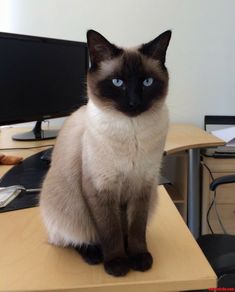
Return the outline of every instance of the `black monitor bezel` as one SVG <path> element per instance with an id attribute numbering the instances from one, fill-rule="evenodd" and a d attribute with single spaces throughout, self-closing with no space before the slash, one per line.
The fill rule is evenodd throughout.
<path id="1" fill-rule="evenodd" d="M 64 45 L 81 47 L 86 49 L 85 52 L 85 63 L 87 67 L 87 71 L 88 73 L 89 65 L 89 56 L 87 47 L 87 43 L 78 41 L 74 41 L 61 39 L 52 38 L 39 36 L 26 35 L 4 32 L 0 32 L 0 38 L 15 39 L 19 40 L 26 41 L 55 44 L 59 44 Z M 0 126 L 22 123 L 37 121 L 41 121 L 54 118 L 58 118 L 67 116 L 71 114 L 71 110 L 67 110 L 63 111 L 60 111 L 60 112 L 42 115 L 34 115 L 20 118 L 20 119 L 16 118 L 16 119 L 3 120 L 2 121 L 0 117 Z M 84 95 L 84 99 L 81 99 L 81 106 L 87 102 L 87 100 Z M 76 109 L 75 107 L 74 110 Z"/>

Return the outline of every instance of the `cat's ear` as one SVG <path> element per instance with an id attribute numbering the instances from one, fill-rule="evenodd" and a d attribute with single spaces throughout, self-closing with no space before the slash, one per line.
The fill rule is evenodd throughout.
<path id="1" fill-rule="evenodd" d="M 87 38 L 88 48 L 92 67 L 96 65 L 102 61 L 112 59 L 112 58 L 121 54 L 122 50 L 112 44 L 99 33 L 93 30 L 88 30 L 87 34 Z"/>
<path id="2" fill-rule="evenodd" d="M 171 31 L 169 30 L 161 34 L 156 38 L 148 43 L 142 45 L 139 50 L 141 53 L 146 55 L 154 59 L 159 60 L 164 64 L 165 62 L 166 53 L 171 37 Z"/>

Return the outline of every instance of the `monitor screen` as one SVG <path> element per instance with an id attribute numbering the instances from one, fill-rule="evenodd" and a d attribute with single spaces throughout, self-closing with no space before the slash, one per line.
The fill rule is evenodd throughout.
<path id="1" fill-rule="evenodd" d="M 70 114 L 84 103 L 86 74 L 88 69 L 88 52 L 86 43 L 53 39 L 41 37 L 36 37 L 5 33 L 0 33 L 0 125 L 3 125 L 33 121 L 65 116 Z"/>

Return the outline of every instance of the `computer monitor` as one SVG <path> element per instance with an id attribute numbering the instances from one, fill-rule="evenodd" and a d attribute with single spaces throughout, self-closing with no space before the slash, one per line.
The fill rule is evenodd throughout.
<path id="1" fill-rule="evenodd" d="M 5 125 L 35 121 L 37 121 L 35 128 L 30 132 L 21 134 L 12 138 L 16 140 L 36 140 L 47 139 L 55 137 L 56 133 L 41 130 L 41 122 L 46 119 L 67 116 L 86 102 L 85 91 L 86 76 L 88 68 L 88 52 L 86 43 L 48 38 L 6 33 L 0 33 L 0 126 Z"/>

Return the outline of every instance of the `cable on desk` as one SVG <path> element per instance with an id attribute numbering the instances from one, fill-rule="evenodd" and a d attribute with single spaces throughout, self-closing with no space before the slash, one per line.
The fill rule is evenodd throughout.
<path id="1" fill-rule="evenodd" d="M 39 148 L 48 147 L 52 147 L 55 145 L 53 144 L 48 144 L 46 145 L 35 146 L 29 147 L 24 147 L 8 148 L 0 148 L 0 151 L 13 150 L 23 150 L 32 149 Z"/>

